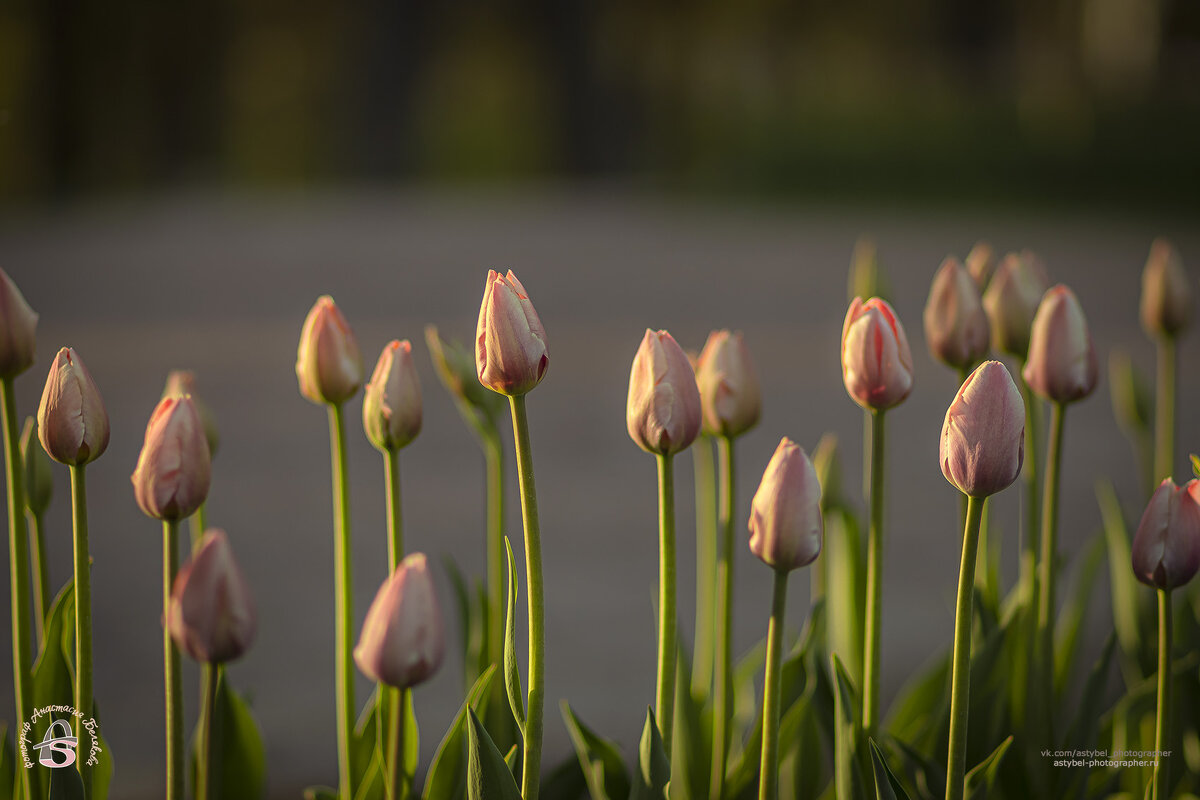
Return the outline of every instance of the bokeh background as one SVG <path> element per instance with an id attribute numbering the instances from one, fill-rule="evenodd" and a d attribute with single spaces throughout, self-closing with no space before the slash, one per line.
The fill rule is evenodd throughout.
<path id="1" fill-rule="evenodd" d="M 483 460 L 432 372 L 420 335 L 427 321 L 469 341 L 488 267 L 516 269 L 548 328 L 551 371 L 529 402 L 543 520 L 548 612 L 547 763 L 570 753 L 556 702 L 567 697 L 585 720 L 632 752 L 653 691 L 656 522 L 653 460 L 628 441 L 623 422 L 629 365 L 645 327 L 665 327 L 693 348 L 716 326 L 743 329 L 764 381 L 764 421 L 740 443 L 740 518 L 780 435 L 812 448 L 825 430 L 840 434 L 846 486 L 856 488 L 861 468 L 861 414 L 841 387 L 838 348 L 850 254 L 861 233 L 873 235 L 914 350 L 917 387 L 892 424 L 883 655 L 885 699 L 950 639 L 958 557 L 957 496 L 937 469 L 937 435 L 957 380 L 926 353 L 920 313 L 939 262 L 987 238 L 1000 252 L 1030 247 L 1080 296 L 1102 356 L 1121 345 L 1150 373 L 1154 351 L 1136 322 L 1140 271 L 1155 235 L 1174 240 L 1199 287 L 1200 6 L 1180 0 L 917 2 L 607 2 L 211 2 L 204 4 L 11 0 L 0 8 L 0 262 L 40 313 L 38 363 L 17 383 L 20 414 L 34 414 L 46 371 L 59 345 L 77 347 L 103 392 L 113 424 L 110 450 L 90 468 L 98 700 L 117 763 L 114 798 L 161 797 L 160 527 L 137 510 L 129 482 L 145 425 L 170 368 L 192 368 L 221 428 L 209 520 L 227 529 L 259 601 L 258 645 L 229 675 L 251 697 L 266 738 L 272 797 L 297 797 L 301 786 L 335 781 L 331 518 L 325 414 L 298 395 L 292 365 L 301 322 L 318 294 L 332 293 L 355 329 L 369 365 L 389 338 L 413 339 L 425 394 L 425 432 L 402 456 L 407 544 L 483 573 Z M 1143 501 L 1132 450 L 1115 426 L 1105 383 L 1069 414 L 1061 532 L 1065 557 L 1077 555 L 1100 527 L 1092 484 L 1111 476 L 1132 516 Z M 385 574 L 381 460 L 353 425 L 350 440 L 358 621 Z M 766 633 L 767 569 L 738 549 L 735 646 L 743 651 Z M 461 666 L 455 658 L 417 696 L 425 764 L 462 698 Z M 1181 343 L 1178 473 L 1200 444 L 1196 335 Z M 688 457 L 678 471 L 683 636 L 690 638 L 694 554 Z M 60 471 L 48 527 L 54 584 L 71 573 L 66 472 Z M 1015 573 L 1020 501 L 1014 489 L 992 503 L 1004 537 L 1005 572 Z M 794 581 L 788 615 L 797 628 L 807 611 L 806 576 Z M 1093 634 L 1111 625 L 1102 586 L 1091 613 Z M 511 481 L 509 532 L 521 557 L 516 480 Z M 454 630 L 450 584 L 438 574 L 444 612 Z M 0 691 L 0 717 L 12 720 L 12 696 Z M 9 686 L 10 660 L 0 658 L 0 686 Z M 187 690 L 189 728 L 195 718 L 195 691 Z"/>

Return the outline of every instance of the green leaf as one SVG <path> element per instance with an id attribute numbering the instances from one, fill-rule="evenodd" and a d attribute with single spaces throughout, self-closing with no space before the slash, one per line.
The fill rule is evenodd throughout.
<path id="1" fill-rule="evenodd" d="M 468 731 L 468 771 L 467 790 L 469 800 L 521 800 L 520 791 L 505 761 L 472 709 L 468 709 L 469 724 Z"/>
<path id="2" fill-rule="evenodd" d="M 932 743 L 930 734 L 935 731 L 943 706 L 948 710 L 950 671 L 950 653 L 944 653 L 937 656 L 933 662 L 904 686 L 893 703 L 884 728 L 893 736 L 913 744 L 926 750 Z"/>
<path id="3" fill-rule="evenodd" d="M 13 742 L 8 735 L 7 723 L 0 723 L 0 800 L 12 800 L 14 796 L 14 790 L 16 779 L 16 772 L 15 751 Z"/>
<path id="4" fill-rule="evenodd" d="M 1073 580 L 1072 590 L 1059 613 L 1055 634 L 1055 683 L 1057 692 L 1061 694 L 1068 683 L 1075 661 L 1082 634 L 1083 624 L 1098 571 L 1105 554 L 1105 540 L 1098 535 L 1086 550 L 1078 564 Z"/>
<path id="5" fill-rule="evenodd" d="M 1143 613 L 1142 608 L 1143 603 L 1136 579 L 1130 567 L 1131 561 L 1130 541 L 1125 521 L 1113 485 L 1108 481 L 1098 481 L 1095 489 L 1100 508 L 1107 545 L 1114 626 L 1122 650 L 1130 659 L 1137 660 L 1142 647 L 1140 619 Z"/>
<path id="6" fill-rule="evenodd" d="M 222 669 L 214 705 L 212 738 L 213 778 L 210 795 L 225 800 L 260 800 L 265 796 L 266 788 L 265 752 L 258 726 L 247 704 L 228 683 L 227 677 Z M 199 744 L 199 726 L 194 739 L 195 745 Z"/>
<path id="7" fill-rule="evenodd" d="M 781 744 L 791 742 L 787 747 L 781 747 L 780 780 L 781 793 L 785 793 L 783 787 L 792 787 L 791 798 L 816 798 L 827 779 L 824 750 L 822 745 L 820 728 L 816 718 L 814 705 L 807 694 L 784 713 L 780 724 Z"/>
<path id="8" fill-rule="evenodd" d="M 569 735 L 573 744 L 592 800 L 624 800 L 630 793 L 630 780 L 619 752 L 611 742 L 598 735 L 579 720 L 564 699 L 560 706 Z"/>
<path id="9" fill-rule="evenodd" d="M 373 690 L 360 713 L 351 737 L 350 748 L 350 763 L 356 786 L 368 785 L 365 778 L 372 767 L 372 762 L 380 757 L 381 748 L 379 739 L 383 726 L 380 716 L 380 704 L 378 700 L 381 688 L 377 685 Z"/>
<path id="10" fill-rule="evenodd" d="M 460 708 L 440 744 L 430 764 L 422 795 L 423 800 L 459 800 L 466 791 L 465 723 L 469 709 L 478 709 L 486 696 L 496 668 L 493 664 L 483 672 L 472 687 L 465 702 Z"/>
<path id="11" fill-rule="evenodd" d="M 1200 455 L 1195 454 L 1191 454 L 1190 457 L 1191 462 L 1193 471 L 1195 477 L 1200 478 Z"/>
<path id="12" fill-rule="evenodd" d="M 513 773 L 517 766 L 518 746 L 514 744 L 510 747 L 509 751 L 505 754 L 504 759 L 506 765 L 511 773 Z"/>
<path id="13" fill-rule="evenodd" d="M 670 781 L 670 766 L 652 709 L 648 708 L 647 719 L 643 729 L 639 750 L 638 768 L 633 777 L 628 800 L 666 800 L 668 785 Z"/>
<path id="14" fill-rule="evenodd" d="M 97 764 L 93 766 L 92 779 L 92 800 L 107 800 L 115 766 L 111 748 L 102 731 L 103 726 L 97 704 L 94 700 L 92 717 L 96 720 L 99 739 L 100 752 Z"/>
<path id="15" fill-rule="evenodd" d="M 60 768 L 50 770 L 49 800 L 84 800 L 84 789 L 82 779 L 78 771 L 73 768 Z"/>
<path id="16" fill-rule="evenodd" d="M 908 795 L 887 764 L 885 759 L 874 739 L 867 739 L 871 752 L 875 786 L 876 790 L 876 800 L 909 800 Z"/>
<path id="17" fill-rule="evenodd" d="M 1116 644 L 1115 632 L 1107 638 L 1101 654 L 1091 669 L 1085 682 L 1076 713 L 1064 740 L 1070 747 L 1086 749 L 1092 748 L 1098 726 L 1107 678 Z M 1074 796 L 1082 798 L 1088 769 L 1071 770 L 1071 784 Z"/>
<path id="18" fill-rule="evenodd" d="M 674 743 L 672 751 L 672 787 L 683 797 L 703 797 L 707 795 L 711 760 L 711 726 L 705 712 L 703 700 L 692 695 L 691 687 L 691 667 L 690 656 L 681 647 L 677 661 L 674 727 Z"/>
<path id="19" fill-rule="evenodd" d="M 837 654 L 832 654 L 831 659 L 835 688 L 835 779 L 836 795 L 839 800 L 863 800 L 865 796 L 865 782 L 860 768 L 861 712 L 856 689 Z"/>
<path id="20" fill-rule="evenodd" d="M 459 653 L 462 659 L 464 671 L 464 685 L 469 685 L 473 679 L 470 673 L 472 661 L 469 653 L 472 618 L 472 604 L 468 581 L 463 574 L 452 557 L 446 555 L 443 559 L 443 565 L 451 583 L 459 625 Z"/>
<path id="21" fill-rule="evenodd" d="M 558 765 L 551 770 L 541 784 L 539 791 L 539 800 L 583 800 L 587 792 L 587 785 L 576 756 L 572 754 L 560 761 Z"/>
<path id="22" fill-rule="evenodd" d="M 970 800 L 987 800 L 996 782 L 1001 762 L 1013 742 L 1011 734 L 990 754 L 980 763 L 969 771 L 965 777 L 966 797 Z"/>
<path id="23" fill-rule="evenodd" d="M 510 541 L 505 537 L 508 568 L 508 584 L 503 657 L 505 684 L 510 707 L 523 739 L 525 735 L 525 723 L 524 698 L 515 651 L 516 635 L 515 631 L 516 603 L 518 588 L 516 567 Z"/>
<path id="24" fill-rule="evenodd" d="M 72 675 L 62 647 L 65 631 L 70 630 L 73 635 L 74 621 L 74 580 L 69 579 L 54 600 L 47 615 L 44 639 L 32 673 L 32 699 L 34 709 L 69 701 L 74 697 Z"/>
<path id="25" fill-rule="evenodd" d="M 864 582 L 865 569 L 855 520 L 850 514 L 836 510 L 825 517 L 825 546 L 822 558 L 826 560 L 827 579 L 826 588 L 828 651 L 841 654 L 849 676 L 856 682 L 861 679 L 863 658 Z"/>

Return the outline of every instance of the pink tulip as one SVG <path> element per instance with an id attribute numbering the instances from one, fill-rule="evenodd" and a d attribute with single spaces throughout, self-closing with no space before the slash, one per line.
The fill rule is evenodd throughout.
<path id="1" fill-rule="evenodd" d="M 973 497 L 986 497 L 1003 490 L 1013 483 L 1020 473 L 1023 460 L 1025 413 L 1023 400 L 1007 369 L 998 361 L 987 361 L 970 374 L 960 388 L 946 414 L 941 436 L 940 459 L 944 476 L 963 493 Z"/>
<path id="2" fill-rule="evenodd" d="M 135 470 L 131 478 L 138 504 L 147 515 L 162 520 L 180 520 L 192 515 L 206 499 L 209 490 L 211 474 L 210 454 L 202 422 L 191 396 L 176 397 L 169 396 L 162 399 L 155 409 L 147 426 L 144 442 Z"/>
<path id="3" fill-rule="evenodd" d="M 991 280 L 997 265 L 995 252 L 989 242 L 981 241 L 975 244 L 964 260 L 964 265 L 976 284 L 980 293 L 986 289 Z"/>
<path id="4" fill-rule="evenodd" d="M 363 404 L 363 424 L 367 437 L 376 448 L 384 452 L 398 450 L 413 441 L 422 428 L 422 399 L 417 371 L 412 358 L 411 342 L 393 340 L 384 348 L 365 390 Z"/>
<path id="5" fill-rule="evenodd" d="M 545 331 L 525 289 L 511 270 L 504 276 L 490 269 L 477 325 L 476 354 L 476 369 L 480 383 L 498 393 L 510 396 L 525 395 L 541 382 L 548 368 L 548 354 Z"/>
<path id="6" fill-rule="evenodd" d="M 30 308 L 19 289 L 4 270 L 0 268 L 0 378 L 11 378 L 25 371 L 35 362 L 36 344 L 35 334 L 38 314 Z"/>
<path id="7" fill-rule="evenodd" d="M 631 370 L 627 406 L 627 429 L 634 442 L 648 452 L 670 456 L 689 447 L 699 433 L 701 422 L 701 401 L 694 372 L 687 356 L 670 334 L 664 330 L 656 332 L 648 329 L 635 356 Z"/>
<path id="8" fill-rule="evenodd" d="M 1038 394 L 1049 401 L 1065 404 L 1084 398 L 1095 389 L 1099 377 L 1097 360 L 1085 316 L 1074 294 L 1065 286 L 1059 285 L 1050 289 L 1042 299 L 1033 322 L 1028 357 L 1023 372 L 1026 383 Z"/>
<path id="9" fill-rule="evenodd" d="M 441 665 L 445 649 L 443 625 L 431 575 L 424 554 L 416 553 L 406 557 L 380 588 L 367 614 L 354 656 L 359 669 L 369 678 L 397 688 L 410 688 L 430 678 Z"/>
<path id="10" fill-rule="evenodd" d="M 877 297 L 864 302 L 857 296 L 851 303 L 844 321 L 841 350 L 844 383 L 851 398 L 862 407 L 875 410 L 891 408 L 904 400 L 912 390 L 913 366 L 911 352 L 903 329 L 891 306 L 885 301 Z"/>
<path id="11" fill-rule="evenodd" d="M 778 570 L 787 571 L 808 565 L 816 559 L 821 549 L 823 537 L 823 518 L 821 510 L 822 491 L 813 466 L 803 449 L 784 436 L 771 458 L 752 501 L 749 528 L 751 535 L 749 549 L 766 564 Z"/>
<path id="12" fill-rule="evenodd" d="M 700 393 L 703 422 L 706 431 L 723 436 L 734 437 L 746 432 L 758 423 L 761 413 L 761 390 L 756 370 L 741 333 L 722 330 L 711 332 L 698 358 L 696 380 Z"/>
<path id="13" fill-rule="evenodd" d="M 326 295 L 319 298 L 308 314 L 303 327 L 297 353 L 296 372 L 301 393 L 313 403 L 339 405 L 356 394 L 362 382 L 364 369 L 360 351 L 352 331 L 331 297 Z"/>
<path id="14" fill-rule="evenodd" d="M 992 346 L 999 350 L 1025 359 L 1028 352 L 1031 328 L 1038 307 L 1048 287 L 1047 278 L 1039 260 L 1030 252 L 1020 254 L 1012 253 L 1005 256 L 988 286 L 983 298 L 983 305 L 990 321 Z"/>
<path id="15" fill-rule="evenodd" d="M 72 348 L 61 348 L 50 369 L 38 410 L 38 430 L 39 438 L 48 455 L 61 463 L 78 466 L 84 465 L 98 458 L 108 446 L 110 432 L 108 416 L 100 393 L 84 364 Z"/>
<path id="16" fill-rule="evenodd" d="M 169 373 L 162 397 L 173 396 L 190 396 L 202 421 L 211 457 L 215 457 L 219 444 L 219 432 L 212 412 L 199 396 L 196 390 L 196 378 L 195 373 L 189 370 L 174 370 Z"/>
<path id="17" fill-rule="evenodd" d="M 987 355 L 989 346 L 989 324 L 981 302 L 980 290 L 974 279 L 954 257 L 949 257 L 943 263 L 934 278 L 924 312 L 924 328 L 928 346 L 932 355 L 943 363 L 960 370 L 968 369 Z"/>
<path id="18" fill-rule="evenodd" d="M 1141 318 L 1144 329 L 1153 336 L 1174 337 L 1184 331 L 1190 321 L 1193 309 L 1193 299 L 1190 285 L 1177 251 L 1166 239 L 1157 239 L 1153 243 L 1143 274 L 1141 305 Z"/>
<path id="19" fill-rule="evenodd" d="M 1132 545 L 1132 566 L 1137 579 L 1152 587 L 1170 590 L 1188 583 L 1200 568 L 1200 481 L 1193 479 L 1183 487 L 1177 487 L 1172 479 L 1166 478 L 1153 495 L 1143 515 Z"/>
<path id="20" fill-rule="evenodd" d="M 255 638 L 257 622 L 253 598 L 224 532 L 211 528 L 205 534 L 197 551 L 178 573 L 172 588 L 167 621 L 168 630 L 178 647 L 198 662 L 221 663 L 239 658 L 247 651 Z"/>

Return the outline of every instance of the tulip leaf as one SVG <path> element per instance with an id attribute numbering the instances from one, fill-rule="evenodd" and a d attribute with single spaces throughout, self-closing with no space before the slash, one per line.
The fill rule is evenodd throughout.
<path id="1" fill-rule="evenodd" d="M 691 666 L 690 657 L 681 646 L 677 661 L 677 674 L 675 690 L 674 745 L 672 751 L 672 785 L 681 797 L 704 797 L 708 791 L 711 757 L 711 729 L 703 700 L 693 695 L 691 685 Z"/>
<path id="2" fill-rule="evenodd" d="M 583 800 L 587 793 L 588 789 L 584 776 L 576 756 L 571 754 L 559 762 L 557 766 L 550 770 L 541 784 L 539 791 L 539 800 Z"/>
<path id="3" fill-rule="evenodd" d="M 970 800 L 987 800 L 995 785 L 999 773 L 999 769 L 1005 755 L 1013 742 L 1011 734 L 990 754 L 986 758 L 967 773 L 965 779 L 966 797 Z"/>
<path id="4" fill-rule="evenodd" d="M 381 719 L 380 686 L 376 685 L 361 711 L 351 736 L 350 749 L 350 762 L 356 785 L 364 785 L 365 777 L 382 749 L 379 740 L 383 726 Z"/>
<path id="5" fill-rule="evenodd" d="M 473 710 L 468 708 L 468 753 L 467 792 L 469 800 L 521 800 L 520 791 L 504 759 Z"/>
<path id="6" fill-rule="evenodd" d="M 15 789 L 17 777 L 14 745 L 12 740 L 9 736 L 7 723 L 0 723 L 0 800 L 12 800 L 16 793 Z"/>
<path id="7" fill-rule="evenodd" d="M 1100 508 L 1108 554 L 1114 628 L 1123 652 L 1130 658 L 1136 660 L 1141 650 L 1141 622 L 1143 603 L 1136 579 L 1130 567 L 1131 561 L 1130 538 L 1114 487 L 1109 481 L 1098 481 L 1095 489 Z"/>
<path id="8" fill-rule="evenodd" d="M 74 605 L 74 580 L 69 579 L 54 600 L 47 614 L 42 645 L 32 673 L 32 699 L 34 708 L 42 708 L 48 705 L 62 704 L 66 698 L 74 698 L 72 676 L 62 644 L 67 630 L 73 631 L 75 622 Z"/>
<path id="9" fill-rule="evenodd" d="M 932 663 L 904 686 L 893 703 L 885 727 L 892 736 L 916 744 L 919 748 L 926 749 L 932 745 L 932 737 L 941 708 L 947 705 L 950 674 L 950 657 L 948 652 L 937 656 Z"/>
<path id="10" fill-rule="evenodd" d="M 659 732 L 653 710 L 649 708 L 640 743 L 638 766 L 632 778 L 629 800 L 666 800 L 670 776 L 670 764 L 666 756 L 663 742 Z"/>
<path id="11" fill-rule="evenodd" d="M 785 794 L 782 787 L 792 787 L 791 798 L 816 798 L 827 779 L 827 773 L 820 729 L 816 716 L 815 707 L 808 694 L 796 702 L 782 717 L 780 727 L 781 754 L 780 779 L 781 794 Z M 815 681 L 813 685 L 814 695 L 816 687 Z"/>
<path id="12" fill-rule="evenodd" d="M 261 800 L 266 794 L 265 752 L 258 726 L 246 702 L 229 683 L 223 669 L 219 678 L 213 713 L 212 746 L 212 768 L 213 782 L 209 789 L 210 796 L 231 800 Z M 199 766 L 199 751 L 201 739 L 201 728 L 198 722 L 193 737 L 191 755 L 191 769 L 193 781 Z"/>
<path id="13" fill-rule="evenodd" d="M 469 655 L 472 621 L 472 601 L 468 582 L 454 560 L 448 555 L 442 560 L 445 571 L 450 580 L 453 591 L 455 606 L 459 621 L 459 650 L 464 668 L 464 683 L 469 684 L 473 678 L 470 674 L 471 666 L 474 662 Z"/>
<path id="14" fill-rule="evenodd" d="M 620 753 L 612 743 L 595 733 L 576 716 L 567 701 L 563 700 L 560 705 L 565 724 L 577 755 L 592 800 L 624 800 L 630 792 L 630 780 Z"/>
<path id="15" fill-rule="evenodd" d="M 869 747 L 871 752 L 875 787 L 876 800 L 909 800 L 908 795 L 888 765 L 880 749 L 874 739 L 868 739 Z"/>
<path id="16" fill-rule="evenodd" d="M 493 664 L 483 672 L 472 687 L 465 702 L 460 708 L 438 747 L 429 767 L 422 795 L 423 800 L 458 800 L 464 795 L 466 788 L 465 723 L 469 709 L 478 709 L 486 696 L 496 668 Z"/>
<path id="17" fill-rule="evenodd" d="M 1055 685 L 1060 696 L 1068 683 L 1076 658 L 1082 634 L 1083 624 L 1099 568 L 1105 555 L 1105 541 L 1098 535 L 1084 553 L 1076 568 L 1071 592 L 1059 613 L 1055 634 Z"/>
<path id="18" fill-rule="evenodd" d="M 838 800 L 865 800 L 865 785 L 859 762 L 861 732 L 861 713 L 857 691 L 837 654 L 832 654 L 831 659 L 835 688 L 835 789 Z"/>
<path id="19" fill-rule="evenodd" d="M 49 788 L 48 800 L 84 800 L 85 796 L 83 782 L 80 774 L 77 769 L 71 768 L 50 769 Z"/>
<path id="20" fill-rule="evenodd" d="M 889 737 L 893 752 L 904 767 L 904 771 L 919 798 L 936 798 L 945 796 L 946 778 L 944 763 L 938 763 L 931 757 L 919 752 L 901 739 Z"/>
<path id="21" fill-rule="evenodd" d="M 1096 734 L 1110 666 L 1115 649 L 1116 640 L 1114 631 L 1107 639 L 1101 654 L 1087 676 L 1075 715 L 1063 741 L 1075 748 L 1091 748 Z M 1073 792 L 1063 794 L 1067 796 L 1082 797 L 1088 770 L 1071 770 Z"/>
<path id="22" fill-rule="evenodd" d="M 863 635 L 865 566 L 856 523 L 851 514 L 834 508 L 825 518 L 825 547 L 821 559 L 826 562 L 827 651 L 842 654 L 848 674 L 856 681 L 861 680 Z"/>
<path id="23" fill-rule="evenodd" d="M 510 706 L 523 740 L 525 735 L 525 724 L 524 697 L 520 679 L 515 650 L 515 630 L 516 602 L 518 591 L 516 566 L 510 541 L 505 537 L 508 568 L 508 584 L 503 657 L 505 685 Z"/>
<path id="24" fill-rule="evenodd" d="M 1192 454 L 1190 456 L 1193 472 L 1196 478 L 1200 478 L 1200 455 Z"/>

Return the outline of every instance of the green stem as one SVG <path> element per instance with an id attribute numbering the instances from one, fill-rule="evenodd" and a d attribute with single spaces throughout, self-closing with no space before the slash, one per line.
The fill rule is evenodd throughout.
<path id="1" fill-rule="evenodd" d="M 778 760 L 782 643 L 782 634 L 786 605 L 786 591 L 788 575 L 787 570 L 776 570 L 774 576 L 772 609 L 769 623 L 764 684 L 762 745 L 760 767 L 759 800 L 775 800 L 778 796 Z"/>
<path id="2" fill-rule="evenodd" d="M 75 645 L 76 680 L 74 701 L 76 710 L 87 717 L 91 716 L 93 697 L 92 625 L 86 484 L 85 475 L 86 465 L 70 466 L 73 523 L 75 596 L 76 607 L 75 624 Z M 80 733 L 78 766 L 82 779 L 85 799 L 91 796 L 91 767 L 87 762 L 92 749 L 91 736 L 85 727 Z M 168 587 L 165 600 L 170 597 Z M 164 614 L 168 607 L 164 603 Z"/>
<path id="3" fill-rule="evenodd" d="M 867 564 L 866 623 L 864 634 L 863 727 L 866 735 L 874 735 L 879 714 L 881 615 L 883 552 L 883 537 L 885 458 L 885 410 L 873 411 L 871 469 L 870 520 L 868 539 Z"/>
<path id="4" fill-rule="evenodd" d="M 1176 387 L 1176 340 L 1172 337 L 1163 337 L 1158 340 L 1157 349 L 1157 374 L 1155 432 L 1155 465 L 1154 486 L 1166 478 L 1173 476 L 1174 458 L 1175 411 Z"/>
<path id="5" fill-rule="evenodd" d="M 666 757 L 670 760 L 672 750 L 677 648 L 676 641 L 676 559 L 673 456 L 659 454 L 657 458 L 658 473 L 660 546 L 658 671 L 656 689 L 656 714 Z"/>
<path id="6" fill-rule="evenodd" d="M 522 773 L 522 797 L 526 800 L 536 800 L 538 794 L 543 731 L 544 682 L 544 596 L 539 521 L 532 456 L 524 395 L 510 397 L 524 526 L 528 596 L 529 650 L 528 665 L 528 705 Z"/>
<path id="7" fill-rule="evenodd" d="M 23 463 L 20 456 L 13 377 L 4 377 L 0 383 L 0 403 L 3 407 L 7 486 L 7 500 L 9 531 L 12 646 L 16 727 L 22 725 L 32 712 L 31 637 L 29 618 L 30 599 L 27 546 L 28 540 L 23 517 L 25 494 L 23 483 Z M 32 769 L 19 768 L 25 796 L 31 798 L 37 796 L 38 783 Z"/>
<path id="8" fill-rule="evenodd" d="M 1061 457 L 1066 406 L 1061 403 L 1053 403 L 1042 509 L 1041 551 L 1037 592 L 1038 605 L 1037 626 L 1039 645 L 1036 660 L 1039 669 L 1038 680 L 1045 735 L 1052 736 L 1054 653 L 1055 566 Z"/>
<path id="9" fill-rule="evenodd" d="M 732 437 L 722 436 L 717 439 L 718 460 L 720 469 L 719 524 L 721 540 L 716 569 L 716 641 L 714 671 L 713 742 L 710 800 L 721 800 L 727 772 L 727 758 L 730 740 L 733 708 L 732 633 L 733 612 L 732 607 L 734 538 L 733 510 L 735 499 L 734 443 Z"/>
<path id="10" fill-rule="evenodd" d="M 216 778 L 213 757 L 213 722 L 216 706 L 216 698 L 222 671 L 221 664 L 201 664 L 201 679 L 204 688 L 200 715 L 201 733 L 200 744 L 200 765 L 197 771 L 197 800 L 209 800 L 213 797 Z"/>
<path id="11" fill-rule="evenodd" d="M 388 764 L 387 797 L 391 800 L 407 800 L 410 790 L 410 777 L 405 766 L 405 721 L 408 715 L 407 710 L 411 703 L 411 689 L 389 689 L 390 700 L 389 704 L 390 732 L 391 744 L 387 760 Z"/>
<path id="12" fill-rule="evenodd" d="M 691 691 L 693 697 L 701 702 L 707 699 L 712 689 L 712 676 L 714 656 L 714 587 L 716 571 L 716 504 L 712 437 L 701 436 L 691 448 L 694 470 L 695 511 L 696 519 L 696 598 Z"/>
<path id="13" fill-rule="evenodd" d="M 1038 474 L 1039 466 L 1039 435 L 1042 412 L 1042 402 L 1031 390 L 1022 376 L 1019 382 L 1025 405 L 1026 418 L 1023 472 L 1026 490 L 1025 527 L 1022 537 L 1022 547 L 1020 567 L 1020 579 L 1031 609 L 1037 607 L 1036 594 L 1036 567 L 1039 547 L 1040 511 Z"/>
<path id="14" fill-rule="evenodd" d="M 386 521 L 388 533 L 388 551 L 390 572 L 394 572 L 403 558 L 404 554 L 401 508 L 401 488 L 399 466 L 399 450 L 384 452 L 384 466 L 386 489 Z"/>
<path id="15" fill-rule="evenodd" d="M 200 505 L 189 520 L 189 525 L 191 549 L 193 554 L 198 550 L 204 533 L 207 529 L 207 525 L 206 502 Z"/>
<path id="16" fill-rule="evenodd" d="M 403 761 L 403 741 L 404 721 L 402 704 L 399 700 L 399 694 L 382 682 L 377 685 L 377 701 L 384 725 L 385 751 L 388 755 L 389 779 L 386 787 L 390 798 L 404 797 L 393 793 L 401 787 L 405 773 Z M 383 453 L 386 490 L 386 516 L 389 574 L 394 574 L 405 554 L 403 539 L 399 450 L 388 450 Z"/>
<path id="17" fill-rule="evenodd" d="M 957 600 L 953 654 L 950 723 L 947 773 L 946 800 L 963 800 L 965 789 L 965 774 L 969 693 L 969 668 L 970 664 L 974 574 L 977 554 L 979 527 L 986 498 L 970 497 L 968 504 L 968 513 L 965 525 Z"/>
<path id="18" fill-rule="evenodd" d="M 336 650 L 335 668 L 337 731 L 339 770 L 339 797 L 343 800 L 353 800 L 355 791 L 350 752 L 356 706 L 354 692 L 352 652 L 353 612 L 353 583 L 352 574 L 348 476 L 343 415 L 341 405 L 331 404 L 329 410 L 333 490 L 335 549 L 335 628 Z"/>
<path id="19" fill-rule="evenodd" d="M 503 663 L 505 598 L 504 593 L 504 574 L 506 558 L 504 542 L 504 459 L 499 432 L 493 428 L 482 440 L 486 466 L 487 539 L 486 543 L 487 569 L 488 616 L 487 623 L 488 661 L 498 665 Z M 493 681 L 493 696 L 498 704 L 505 704 L 502 681 Z"/>
<path id="20" fill-rule="evenodd" d="M 184 800 L 184 750 L 182 693 L 180 655 L 165 623 L 163 629 L 165 700 L 167 775 L 166 800 Z M 163 520 L 163 621 L 169 618 L 170 598 L 178 567 L 178 521 Z"/>
<path id="21" fill-rule="evenodd" d="M 1171 658 L 1172 644 L 1172 613 L 1171 594 L 1169 589 L 1158 589 L 1159 620 L 1157 705 L 1155 744 L 1156 751 L 1152 782 L 1151 800 L 1169 797 L 1170 786 L 1168 777 L 1169 763 L 1162 753 L 1169 747 L 1170 725 L 1170 701 L 1172 674 Z"/>
<path id="22" fill-rule="evenodd" d="M 48 566 L 46 555 L 42 515 L 30 513 L 25 520 L 30 524 L 29 536 L 33 586 L 32 596 L 35 615 L 35 629 L 39 651 L 43 645 L 45 637 L 45 617 L 51 602 Z"/>

